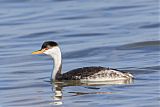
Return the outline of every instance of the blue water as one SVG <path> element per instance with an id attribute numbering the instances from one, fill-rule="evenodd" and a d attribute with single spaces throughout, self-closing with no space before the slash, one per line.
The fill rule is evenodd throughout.
<path id="1" fill-rule="evenodd" d="M 42 43 L 47 40 L 53 40 L 58 42 L 61 47 L 63 58 L 63 73 L 78 67 L 89 66 L 104 66 L 114 68 L 131 72 L 135 77 L 133 84 L 90 86 L 70 86 L 60 87 L 62 93 L 63 93 L 58 104 L 62 107 L 108 107 L 156 107 L 160 106 L 159 96 L 160 94 L 160 88 L 159 61 L 160 54 L 159 13 L 158 0 L 77 0 L 0 0 L 0 107 L 54 107 L 55 105 L 56 84 L 50 84 L 50 78 L 51 72 L 53 68 L 52 61 L 48 56 L 42 55 L 31 55 L 31 52 L 40 48 Z"/>

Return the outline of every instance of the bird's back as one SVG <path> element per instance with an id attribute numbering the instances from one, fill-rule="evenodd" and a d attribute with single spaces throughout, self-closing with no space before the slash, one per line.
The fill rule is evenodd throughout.
<path id="1" fill-rule="evenodd" d="M 115 69 L 114 69 L 103 67 L 97 66 L 99 67 L 94 66 L 92 67 L 88 67 L 78 68 L 70 71 L 63 74 L 62 74 L 60 78 L 63 80 L 74 80 L 89 81 L 103 81 L 116 80 L 120 80 L 134 77 L 132 75 L 128 73 L 124 73 Z"/>

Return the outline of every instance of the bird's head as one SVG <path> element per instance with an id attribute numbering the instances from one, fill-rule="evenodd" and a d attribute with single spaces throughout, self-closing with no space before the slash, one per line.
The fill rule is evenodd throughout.
<path id="1" fill-rule="evenodd" d="M 58 44 L 56 42 L 52 41 L 47 41 L 43 43 L 41 49 L 37 51 L 32 52 L 32 54 L 45 54 L 51 56 L 54 54 L 56 54 L 59 49 Z"/>

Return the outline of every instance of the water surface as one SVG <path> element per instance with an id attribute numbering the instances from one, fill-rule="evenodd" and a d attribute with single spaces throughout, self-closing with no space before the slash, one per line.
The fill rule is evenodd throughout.
<path id="1" fill-rule="evenodd" d="M 77 107 L 108 107 L 156 107 L 160 106 L 159 97 L 160 88 L 159 63 L 160 52 L 159 29 L 160 24 L 158 18 L 158 0 L 99 0 L 101 1 L 93 0 L 37 0 L 0 0 L 0 79 L 0 107 L 54 107 L 56 103 L 63 107 L 68 107 L 72 106 Z M 119 85 L 74 86 L 62 86 L 62 84 L 50 84 L 50 77 L 53 66 L 52 61 L 48 56 L 42 55 L 31 55 L 31 52 L 40 48 L 42 43 L 47 40 L 52 40 L 56 41 L 60 44 L 63 55 L 63 72 L 65 72 L 78 67 L 89 66 L 104 66 L 132 72 L 135 77 L 133 84 Z M 56 102 L 56 90 L 63 93 L 62 98 Z"/>

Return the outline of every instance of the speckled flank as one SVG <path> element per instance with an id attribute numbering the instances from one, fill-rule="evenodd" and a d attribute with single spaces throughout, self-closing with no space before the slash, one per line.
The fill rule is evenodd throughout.
<path id="1" fill-rule="evenodd" d="M 90 81 L 88 82 L 93 81 L 110 81 L 121 80 L 130 79 L 134 77 L 130 74 L 129 76 L 128 73 L 122 73 L 118 71 L 110 69 L 107 69 L 103 71 L 99 71 L 99 72 L 92 75 L 86 78 L 82 78 L 81 80 L 82 82 L 86 81 Z"/>

